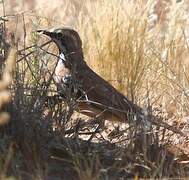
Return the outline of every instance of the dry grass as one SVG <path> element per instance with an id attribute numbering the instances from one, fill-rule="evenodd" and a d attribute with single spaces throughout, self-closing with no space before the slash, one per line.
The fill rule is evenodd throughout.
<path id="1" fill-rule="evenodd" d="M 57 53 L 56 47 L 48 44 L 41 49 L 41 44 L 48 40 L 40 37 L 34 32 L 38 28 L 57 26 L 70 26 L 78 30 L 82 38 L 85 59 L 92 68 L 133 101 L 146 108 L 151 109 L 153 113 L 163 116 L 166 121 L 188 133 L 188 115 L 189 111 L 188 96 L 189 83 L 188 60 L 189 55 L 188 42 L 188 2 L 164 1 L 117 0 L 87 1 L 54 1 L 40 1 L 26 1 L 24 7 L 21 1 L 10 4 L 5 0 L 5 13 L 14 16 L 6 16 L 9 21 L 4 24 L 1 34 L 6 42 L 2 42 L 0 48 L 3 59 L 7 57 L 10 41 L 9 32 L 13 31 L 18 40 L 19 55 L 16 60 L 23 59 L 16 64 L 14 83 L 11 90 L 14 95 L 12 102 L 7 108 L 11 115 L 11 120 L 8 127 L 2 127 L 1 132 L 2 141 L 0 145 L 0 149 L 3 155 L 0 160 L 1 173 L 3 177 L 12 175 L 17 179 L 51 179 L 55 178 L 66 179 L 112 179 L 142 177 L 146 178 L 179 177 L 189 176 L 188 161 L 188 140 L 175 134 L 162 131 L 162 129 L 154 128 L 149 131 L 147 136 L 144 132 L 144 127 L 131 127 L 127 130 L 128 126 L 123 124 L 108 124 L 102 132 L 96 134 L 95 141 L 88 144 L 82 140 L 88 138 L 87 133 L 94 129 L 95 125 L 89 123 L 83 124 L 85 119 L 73 116 L 72 108 L 61 104 L 55 107 L 44 107 L 47 95 L 56 94 L 52 78 L 53 69 L 56 63 L 56 58 L 46 52 Z M 11 76 L 5 74 L 3 80 L 8 77 L 6 87 L 10 85 Z M 12 73 L 12 65 L 8 64 L 6 72 Z M 35 46 L 27 48 L 30 44 Z"/>
<path id="2" fill-rule="evenodd" d="M 16 61 L 16 54 L 17 50 L 14 46 L 10 51 L 9 55 L 6 61 L 6 65 L 4 69 L 3 75 L 2 76 L 2 80 L 0 82 L 0 109 L 2 109 L 6 104 L 10 103 L 11 99 L 11 94 L 8 89 L 8 88 L 11 84 L 13 80 L 13 71 L 15 67 Z M 0 115 L 0 124 L 1 126 L 7 123 L 8 123 L 9 119 L 10 119 L 9 114 L 5 112 L 1 112 Z"/>

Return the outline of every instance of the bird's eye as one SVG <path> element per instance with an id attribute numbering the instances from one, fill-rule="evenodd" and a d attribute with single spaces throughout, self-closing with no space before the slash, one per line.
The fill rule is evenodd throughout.
<path id="1" fill-rule="evenodd" d="M 62 33 L 58 33 L 55 35 L 59 38 L 62 37 Z"/>

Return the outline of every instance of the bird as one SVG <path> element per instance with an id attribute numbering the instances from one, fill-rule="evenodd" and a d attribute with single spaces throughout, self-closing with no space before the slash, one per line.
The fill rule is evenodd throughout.
<path id="1" fill-rule="evenodd" d="M 84 114 L 90 117 L 97 117 L 105 120 L 122 122 L 123 123 L 127 122 L 128 123 L 135 120 L 138 121 L 148 120 L 154 124 L 165 128 L 175 132 L 181 134 L 180 130 L 174 128 L 170 125 L 154 116 L 149 113 L 149 114 L 141 107 L 134 103 L 121 93 L 107 81 L 104 79 L 90 68 L 85 61 L 82 46 L 82 41 L 77 31 L 71 28 L 63 27 L 58 28 L 54 28 L 49 30 L 42 29 L 37 30 L 38 33 L 43 34 L 49 37 L 57 46 L 59 50 L 58 61 L 57 65 L 55 69 L 54 78 L 57 88 L 58 94 L 65 99 L 73 97 L 77 103 L 76 109 L 79 113 Z"/>

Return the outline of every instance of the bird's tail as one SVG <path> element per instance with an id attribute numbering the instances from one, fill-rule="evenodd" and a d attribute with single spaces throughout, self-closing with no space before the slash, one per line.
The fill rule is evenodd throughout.
<path id="1" fill-rule="evenodd" d="M 150 124 L 165 128 L 166 129 L 171 131 L 177 134 L 179 134 L 183 136 L 188 136 L 179 129 L 171 125 L 170 125 L 164 121 L 163 117 L 156 116 L 154 115 L 146 109 L 144 109 L 130 101 L 126 98 L 123 98 L 122 105 L 118 107 L 121 107 L 121 111 L 120 109 L 110 108 L 115 115 L 119 117 L 122 122 L 125 122 L 127 119 L 127 122 L 131 122 L 135 121 L 141 123 L 141 122 L 148 126 L 150 122 Z"/>

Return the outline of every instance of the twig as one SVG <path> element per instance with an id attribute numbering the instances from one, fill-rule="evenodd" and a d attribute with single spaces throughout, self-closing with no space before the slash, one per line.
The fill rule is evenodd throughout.
<path id="1" fill-rule="evenodd" d="M 33 51 L 32 51 L 29 53 L 25 55 L 23 56 L 25 57 L 23 57 L 18 60 L 17 59 L 17 63 L 21 61 L 27 57 L 37 51 L 35 50 Z M 47 45 L 53 41 L 51 40 L 48 41 L 40 46 L 41 47 L 43 47 Z M 24 51 L 24 49 L 23 49 L 21 50 L 20 50 L 17 52 Z M 34 44 L 34 46 L 35 46 L 35 45 Z M 26 49 L 27 49 L 27 48 L 26 47 Z"/>
<path id="2" fill-rule="evenodd" d="M 23 51 L 27 50 L 31 48 L 37 47 L 37 45 L 32 45 L 30 46 L 29 46 L 20 50 L 18 50 L 18 54 L 19 54 Z M 21 53 L 21 55 L 22 55 L 22 54 Z"/>
<path id="3" fill-rule="evenodd" d="M 0 1 L 2 2 L 3 10 L 3 16 L 5 17 L 6 16 L 5 5 L 4 0 Z M 3 21 L 3 28 L 5 35 L 6 33 L 6 28 L 5 21 Z"/>

